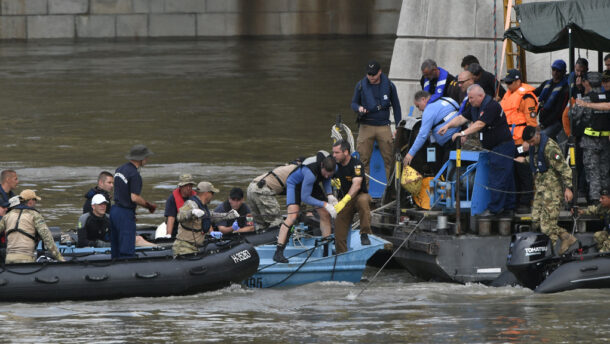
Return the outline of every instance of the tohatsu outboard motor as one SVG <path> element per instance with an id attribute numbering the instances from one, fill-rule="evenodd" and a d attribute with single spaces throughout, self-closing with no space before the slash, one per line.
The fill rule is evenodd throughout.
<path id="1" fill-rule="evenodd" d="M 521 233 L 517 233 L 512 236 L 507 259 L 507 269 L 514 274 L 520 284 L 533 290 L 546 278 L 551 271 L 553 254 L 552 249 L 552 244 L 550 239 L 546 234 L 531 232 L 525 232 Z"/>

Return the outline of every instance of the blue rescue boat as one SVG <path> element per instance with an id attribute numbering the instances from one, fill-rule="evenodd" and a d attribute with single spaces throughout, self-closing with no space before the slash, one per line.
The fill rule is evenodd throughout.
<path id="1" fill-rule="evenodd" d="M 334 254 L 334 240 L 317 237 L 302 236 L 302 232 L 298 231 L 289 241 L 284 252 L 285 256 L 289 259 L 289 263 L 276 263 L 272 258 L 276 249 L 276 245 L 264 245 L 255 247 L 260 258 L 259 268 L 254 275 L 243 282 L 246 286 L 256 288 L 264 288 L 293 286 L 322 281 L 336 281 L 359 282 L 369 259 L 377 251 L 392 246 L 389 242 L 373 235 L 368 235 L 372 244 L 363 246 L 360 242 L 360 236 L 358 230 L 351 230 L 347 239 L 349 251 L 339 254 Z"/>

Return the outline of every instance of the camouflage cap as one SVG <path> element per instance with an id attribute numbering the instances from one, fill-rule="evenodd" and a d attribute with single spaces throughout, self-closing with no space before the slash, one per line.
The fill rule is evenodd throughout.
<path id="1" fill-rule="evenodd" d="M 178 186 L 179 187 L 187 185 L 191 185 L 195 186 L 196 184 L 191 174 L 184 174 L 179 177 L 179 181 Z"/>
<path id="2" fill-rule="evenodd" d="M 194 190 L 200 192 L 211 192 L 218 193 L 219 191 L 219 189 L 215 188 L 212 183 L 205 181 L 201 181 Z"/>
<path id="3" fill-rule="evenodd" d="M 600 194 L 602 196 L 610 196 L 610 187 L 605 187 L 601 189 Z"/>
<path id="4" fill-rule="evenodd" d="M 26 189 L 22 191 L 19 196 L 23 201 L 27 201 L 32 199 L 41 200 L 41 198 L 37 196 L 34 190 L 28 189 Z"/>
<path id="5" fill-rule="evenodd" d="M 605 70 L 602 74 L 602 82 L 606 82 L 610 81 L 610 69 Z"/>

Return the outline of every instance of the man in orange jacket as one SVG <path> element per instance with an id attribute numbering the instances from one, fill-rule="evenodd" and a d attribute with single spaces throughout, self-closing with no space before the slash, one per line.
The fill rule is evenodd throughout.
<path id="1" fill-rule="evenodd" d="M 524 141 L 522 137 L 523 131 L 527 125 L 535 127 L 538 125 L 536 117 L 538 104 L 537 99 L 534 93 L 535 88 L 523 82 L 521 74 L 517 69 L 510 69 L 503 81 L 507 86 L 507 91 L 502 99 L 500 103 L 504 112 L 515 143 L 516 148 L 515 157 L 521 156 L 525 156 L 523 147 Z M 515 184 L 517 192 L 517 213 L 529 213 L 533 197 L 533 178 L 531 170 L 525 165 L 516 163 L 515 166 Z"/>

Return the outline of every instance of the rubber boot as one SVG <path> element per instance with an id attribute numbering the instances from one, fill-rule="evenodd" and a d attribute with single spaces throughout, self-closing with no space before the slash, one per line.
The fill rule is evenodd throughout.
<path id="1" fill-rule="evenodd" d="M 560 255 L 564 254 L 572 245 L 578 242 L 578 241 L 574 236 L 567 232 L 563 232 L 560 236 L 561 240 L 561 245 L 560 249 L 558 253 Z"/>
<path id="2" fill-rule="evenodd" d="M 276 249 L 273 259 L 275 262 L 282 263 L 288 263 L 289 261 L 288 259 L 284 257 L 283 253 L 286 246 L 287 245 L 283 244 L 278 243 Z"/>
<path id="3" fill-rule="evenodd" d="M 361 245 L 371 245 L 370 239 L 369 239 L 367 234 L 366 233 L 362 233 L 364 234 L 361 234 Z"/>

